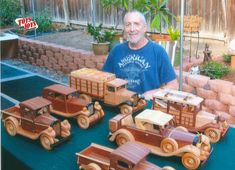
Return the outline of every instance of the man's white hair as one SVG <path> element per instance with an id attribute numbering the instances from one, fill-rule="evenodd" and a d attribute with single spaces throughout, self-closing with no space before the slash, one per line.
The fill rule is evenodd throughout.
<path id="1" fill-rule="evenodd" d="M 147 25 L 147 23 L 145 17 L 141 12 L 134 10 L 135 11 L 130 11 L 125 14 L 124 18 L 124 22 L 125 24 L 126 17 L 131 14 L 135 14 L 136 15 L 142 20 L 145 25 Z"/>

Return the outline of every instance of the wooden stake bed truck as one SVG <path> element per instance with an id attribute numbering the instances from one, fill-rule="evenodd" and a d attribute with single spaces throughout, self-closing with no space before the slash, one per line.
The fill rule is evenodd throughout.
<path id="1" fill-rule="evenodd" d="M 175 128 L 172 127 L 173 121 L 173 116 L 159 111 L 146 109 L 140 113 L 135 117 L 135 123 L 131 114 L 127 115 L 120 114 L 109 120 L 109 125 L 110 133 L 109 140 L 112 141 L 116 140 L 117 145 L 121 145 L 128 141 L 136 141 L 144 145 L 150 149 L 152 153 L 157 155 L 166 157 L 173 156 L 181 156 L 183 165 L 189 169 L 197 169 L 201 162 L 204 164 L 212 152 L 209 140 L 209 138 L 202 134 L 198 135 L 185 131 L 185 129 L 181 127 Z"/>
<path id="2" fill-rule="evenodd" d="M 149 149 L 135 142 L 128 142 L 114 150 L 113 149 L 102 146 L 96 144 L 92 144 L 85 149 L 79 153 L 76 153 L 77 157 L 77 163 L 79 167 L 79 169 L 88 170 L 163 170 L 161 169 L 168 170 L 174 170 L 174 168 L 168 167 L 161 168 L 147 161 L 146 160 L 146 156 L 150 153 Z"/>
<path id="3" fill-rule="evenodd" d="M 55 146 L 59 144 L 68 139 L 69 139 L 71 126 L 67 120 L 61 122 L 57 119 L 49 114 L 49 107 L 51 102 L 41 97 L 36 97 L 22 102 L 18 105 L 9 108 L 1 111 L 2 115 L 2 120 L 7 131 L 9 135 L 14 136 L 18 134 L 34 140 L 40 138 L 41 145 L 47 150 L 51 150 Z"/>
<path id="4" fill-rule="evenodd" d="M 147 104 L 145 100 L 142 96 L 135 93 L 131 91 L 127 90 L 126 85 L 127 85 L 127 81 L 118 78 L 113 74 L 92 69 L 85 68 L 71 72 L 70 77 L 70 87 L 77 89 L 80 93 L 82 98 L 86 99 L 87 101 L 91 101 L 92 98 L 95 99 L 102 101 L 106 104 L 112 106 L 118 106 L 120 109 L 121 113 L 126 114 L 132 113 L 137 111 L 143 109 Z"/>
<path id="5" fill-rule="evenodd" d="M 174 116 L 176 120 L 176 126 L 183 126 L 192 132 L 202 132 L 209 137 L 211 142 L 215 143 L 219 141 L 221 137 L 224 137 L 229 127 L 225 119 L 221 117 L 205 111 L 201 110 L 202 106 L 203 98 L 197 96 L 190 93 L 184 92 L 168 89 L 161 89 L 153 95 L 153 110 L 160 110 L 166 113 L 170 114 Z"/>
<path id="6" fill-rule="evenodd" d="M 76 89 L 72 88 L 62 85 L 58 84 L 54 84 L 43 89 L 43 97 L 51 101 L 52 102 L 50 110 L 53 113 L 67 118 L 71 118 L 72 117 L 77 119 L 77 123 L 81 128 L 85 129 L 89 127 L 91 125 L 102 119 L 104 116 L 104 112 L 102 108 L 98 102 L 93 102 L 95 103 L 85 101 L 84 99 L 78 98 L 78 94 Z"/>

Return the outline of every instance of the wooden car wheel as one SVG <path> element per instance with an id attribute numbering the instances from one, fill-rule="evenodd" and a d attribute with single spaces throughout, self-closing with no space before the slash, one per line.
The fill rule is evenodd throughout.
<path id="1" fill-rule="evenodd" d="M 129 141 L 134 141 L 134 139 L 133 135 L 124 133 L 121 133 L 117 135 L 116 138 L 116 142 L 118 146 L 119 146 Z"/>
<path id="2" fill-rule="evenodd" d="M 42 134 L 40 137 L 40 142 L 43 147 L 47 150 L 51 150 L 52 149 L 51 144 L 55 143 L 54 142 L 53 138 L 50 136 L 46 134 Z"/>
<path id="3" fill-rule="evenodd" d="M 140 99 L 139 101 L 140 105 L 145 105 L 146 103 L 147 102 L 143 99 Z"/>
<path id="4" fill-rule="evenodd" d="M 206 136 L 209 137 L 211 143 L 215 143 L 219 141 L 220 139 L 221 134 L 219 130 L 212 128 L 207 128 L 204 133 L 205 133 Z"/>
<path id="5" fill-rule="evenodd" d="M 132 107 L 127 105 L 128 104 L 125 104 L 121 106 L 120 111 L 122 114 L 131 114 L 133 110 L 133 108 Z"/>
<path id="6" fill-rule="evenodd" d="M 79 115 L 81 116 L 78 116 L 77 120 L 77 124 L 78 124 L 80 128 L 85 129 L 87 129 L 89 126 L 90 125 L 90 121 L 88 117 L 84 115 Z"/>
<path id="7" fill-rule="evenodd" d="M 101 170 L 101 168 L 99 167 L 100 166 L 95 163 L 92 163 L 88 164 L 88 165 L 86 170 Z"/>
<path id="8" fill-rule="evenodd" d="M 176 141 L 174 139 L 168 138 L 166 138 L 162 140 L 160 146 L 163 151 L 163 152 L 168 153 L 170 153 L 176 151 L 178 149 L 178 145 Z"/>
<path id="9" fill-rule="evenodd" d="M 16 135 L 17 131 L 15 123 L 11 120 L 7 120 L 5 124 L 6 129 L 9 135 L 14 136 Z"/>
<path id="10" fill-rule="evenodd" d="M 78 97 L 84 100 L 89 103 L 92 101 L 91 97 L 89 97 L 89 96 L 85 94 L 82 94 Z"/>
<path id="11" fill-rule="evenodd" d="M 200 163 L 200 158 L 196 156 L 192 153 L 185 153 L 182 158 L 182 162 L 184 166 L 188 169 L 197 169 L 199 167 Z"/>

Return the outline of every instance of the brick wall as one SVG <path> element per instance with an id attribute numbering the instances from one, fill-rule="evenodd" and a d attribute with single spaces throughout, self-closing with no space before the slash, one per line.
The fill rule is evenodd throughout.
<path id="1" fill-rule="evenodd" d="M 91 68 L 101 69 L 105 60 L 107 56 L 96 56 L 91 52 L 86 51 L 79 49 L 72 48 L 54 44 L 50 43 L 43 42 L 35 40 L 23 38 L 19 38 L 18 45 L 19 45 L 19 49 L 18 58 L 22 59 L 25 62 L 30 64 L 48 68 L 57 71 L 58 73 L 62 73 L 69 74 L 71 71 L 79 69 L 84 67 Z"/>
<path id="2" fill-rule="evenodd" d="M 71 48 L 53 44 L 24 38 L 19 38 L 19 53 L 18 57 L 28 63 L 42 67 L 43 67 L 67 74 L 69 74 L 71 71 L 85 67 L 92 68 L 101 69 L 106 59 L 106 56 L 95 56 L 92 52 L 88 52 L 83 50 Z M 212 113 L 217 114 L 223 115 L 230 123 L 235 123 L 235 86 L 232 82 L 221 80 L 212 80 L 208 77 L 200 75 L 191 75 L 187 72 L 183 72 L 183 91 L 189 92 L 197 95 L 204 98 L 204 102 L 203 109 Z M 169 87 L 169 88 L 178 89 L 178 82 L 176 81 L 175 85 Z M 176 71 L 177 75 L 180 71 Z"/>

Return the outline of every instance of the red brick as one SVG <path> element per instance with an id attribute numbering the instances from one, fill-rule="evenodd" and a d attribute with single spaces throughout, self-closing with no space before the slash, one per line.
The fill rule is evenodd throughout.
<path id="1" fill-rule="evenodd" d="M 79 67 L 77 64 L 72 63 L 68 63 L 68 67 L 72 70 L 76 70 L 80 68 Z"/>
<path id="2" fill-rule="evenodd" d="M 198 75 L 189 75 L 185 78 L 188 80 L 186 80 L 188 83 L 190 85 L 197 88 L 199 87 L 201 88 L 205 87 L 208 83 L 208 80 L 210 80 L 210 78 L 206 76 Z"/>
<path id="3" fill-rule="evenodd" d="M 202 110 L 207 111 L 207 112 L 212 113 L 213 111 L 214 110 L 210 109 L 207 107 L 203 105 L 202 108 Z"/>
<path id="4" fill-rule="evenodd" d="M 35 58 L 33 57 L 28 57 L 29 61 L 31 64 L 35 64 Z"/>
<path id="5" fill-rule="evenodd" d="M 30 51 L 26 51 L 26 56 L 28 57 L 32 57 L 32 53 Z"/>
<path id="6" fill-rule="evenodd" d="M 235 85 L 233 85 L 232 88 L 232 95 L 235 96 Z"/>
<path id="7" fill-rule="evenodd" d="M 232 89 L 233 83 L 228 81 L 216 79 L 214 80 L 209 80 L 208 82 L 210 89 L 216 92 L 221 93 L 231 94 L 232 93 Z"/>
<path id="8" fill-rule="evenodd" d="M 63 73 L 66 74 L 68 74 L 72 71 L 68 68 L 62 68 Z"/>
<path id="9" fill-rule="evenodd" d="M 63 67 L 66 66 L 67 66 L 67 62 L 63 61 L 65 60 L 59 59 L 58 62 L 59 65 Z"/>
<path id="10" fill-rule="evenodd" d="M 55 53 L 54 54 L 54 55 L 57 60 L 62 59 L 63 55 L 61 53 L 57 52 Z"/>
<path id="11" fill-rule="evenodd" d="M 85 61 L 85 60 L 80 57 L 74 57 L 74 63 L 78 64 L 79 63 L 84 65 Z"/>
<path id="12" fill-rule="evenodd" d="M 40 66 L 44 66 L 44 64 L 43 60 L 39 59 L 36 59 L 36 65 Z"/>
<path id="13" fill-rule="evenodd" d="M 88 68 L 96 68 L 96 64 L 92 61 L 88 60 L 85 61 L 85 66 Z"/>
<path id="14" fill-rule="evenodd" d="M 58 63 L 56 59 L 53 57 L 49 57 L 48 61 L 51 63 L 55 64 Z"/>
<path id="15" fill-rule="evenodd" d="M 57 64 L 53 64 L 52 66 L 53 70 L 57 71 L 61 71 L 62 69 L 62 67 L 61 66 Z"/>
<path id="16" fill-rule="evenodd" d="M 48 62 L 49 57 L 45 55 L 41 55 L 41 60 L 45 61 L 43 62 Z"/>
<path id="17" fill-rule="evenodd" d="M 186 80 L 186 78 L 189 74 L 189 72 L 182 72 L 182 80 L 184 83 L 188 83 Z M 175 69 L 175 72 L 177 76 L 178 81 L 180 81 L 180 74 L 179 76 L 180 73 L 178 72 L 180 71 Z"/>
<path id="18" fill-rule="evenodd" d="M 217 93 L 213 92 L 215 91 L 210 90 L 206 90 L 202 88 L 197 88 L 196 91 L 197 91 L 197 95 L 205 99 L 217 99 L 217 95 L 218 97 Z"/>
<path id="19" fill-rule="evenodd" d="M 182 84 L 182 89 L 183 91 L 195 94 L 196 90 L 196 88 L 189 85 L 185 83 Z"/>
<path id="20" fill-rule="evenodd" d="M 52 51 L 48 50 L 46 50 L 46 56 L 50 57 L 54 57 L 54 53 Z"/>
<path id="21" fill-rule="evenodd" d="M 52 69 L 52 63 L 46 62 L 44 62 L 45 67 L 49 69 Z"/>
<path id="22" fill-rule="evenodd" d="M 22 55 L 21 58 L 23 61 L 27 61 L 28 59 L 29 58 L 25 55 Z"/>
<path id="23" fill-rule="evenodd" d="M 231 96 L 233 95 L 223 93 L 219 93 L 219 100 L 223 103 L 229 105 L 234 105 L 235 107 L 235 97 Z"/>
<path id="24" fill-rule="evenodd" d="M 43 49 L 38 49 L 38 53 L 41 55 L 45 55 L 45 50 Z"/>
<path id="25" fill-rule="evenodd" d="M 216 100 L 212 99 L 205 99 L 204 102 L 205 106 L 209 108 L 210 109 L 218 111 L 222 111 L 227 112 L 228 110 L 228 106 Z"/>
<path id="26" fill-rule="evenodd" d="M 235 117 L 226 112 L 216 111 L 214 112 L 216 113 L 214 114 L 219 115 L 225 118 L 226 121 L 230 124 L 235 124 Z"/>
<path id="27" fill-rule="evenodd" d="M 74 58 L 72 56 L 64 55 L 63 58 L 65 62 L 74 62 Z"/>

